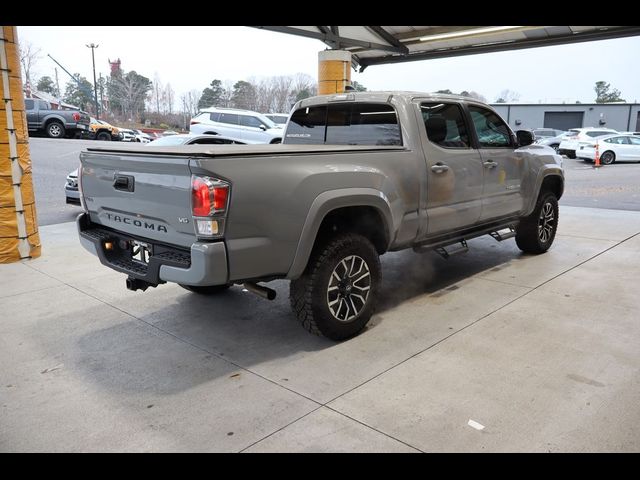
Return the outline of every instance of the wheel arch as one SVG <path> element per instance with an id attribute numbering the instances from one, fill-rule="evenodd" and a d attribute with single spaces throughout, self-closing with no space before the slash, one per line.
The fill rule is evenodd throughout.
<path id="1" fill-rule="evenodd" d="M 332 232 L 337 230 L 362 234 L 371 240 L 379 254 L 384 253 L 389 248 L 393 223 L 390 205 L 383 193 L 377 190 L 368 188 L 355 188 L 335 190 L 324 192 L 317 197 L 312 204 L 302 229 L 294 258 L 287 275 L 288 279 L 295 279 L 303 273 L 314 247 Z"/>

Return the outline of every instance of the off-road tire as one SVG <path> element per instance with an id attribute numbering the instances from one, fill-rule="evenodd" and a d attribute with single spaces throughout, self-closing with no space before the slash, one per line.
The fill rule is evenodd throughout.
<path id="1" fill-rule="evenodd" d="M 290 282 L 290 303 L 298 320 L 306 330 L 317 335 L 322 335 L 337 341 L 347 339 L 359 333 L 369 321 L 374 311 L 381 280 L 381 268 L 378 254 L 373 244 L 364 236 L 347 232 L 330 238 L 314 248 L 305 271 L 300 278 Z M 329 299 L 336 295 L 335 286 L 331 287 L 334 271 L 339 270 L 346 259 L 350 259 L 344 273 L 344 279 L 348 284 L 348 292 L 353 293 L 343 298 L 346 309 L 345 319 L 340 320 L 332 313 L 330 303 L 336 303 Z M 362 288 L 368 288 L 364 304 L 357 297 L 356 292 L 362 298 Z M 357 274 L 353 272 L 361 262 L 364 262 Z M 339 299 L 339 306 L 333 308 L 339 308 L 344 304 Z M 368 271 L 369 277 L 362 277 Z M 349 318 L 350 313 L 354 313 L 353 317 Z"/>
<path id="2" fill-rule="evenodd" d="M 549 191 L 545 191 L 540 194 L 533 212 L 529 216 L 522 218 L 516 230 L 516 244 L 523 252 L 535 254 L 540 254 L 546 252 L 551 246 L 555 238 L 558 224 L 559 214 L 558 202 L 555 194 Z"/>
<path id="3" fill-rule="evenodd" d="M 111 141 L 111 134 L 107 132 L 101 132 L 97 134 L 96 139 L 96 140 L 107 141 Z"/>

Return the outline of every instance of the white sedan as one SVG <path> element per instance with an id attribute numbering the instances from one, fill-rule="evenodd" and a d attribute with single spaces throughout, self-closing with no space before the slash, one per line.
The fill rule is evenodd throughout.
<path id="1" fill-rule="evenodd" d="M 617 161 L 635 161 L 640 162 L 640 136 L 630 135 L 609 135 L 596 138 L 590 141 L 580 142 L 576 151 L 576 156 L 585 160 L 593 162 L 595 159 L 595 148 L 597 142 L 600 156 L 600 163 L 604 165 L 609 165 Z"/>

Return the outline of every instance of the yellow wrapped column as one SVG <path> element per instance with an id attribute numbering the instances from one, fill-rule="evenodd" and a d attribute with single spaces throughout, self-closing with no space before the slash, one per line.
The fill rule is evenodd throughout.
<path id="1" fill-rule="evenodd" d="M 25 112 L 16 28 L 12 26 L 2 26 L 0 32 L 0 91 L 3 95 L 0 99 L 0 263 L 8 263 L 39 256 L 41 247 L 38 231 L 28 139 L 28 131 Z"/>
<path id="2" fill-rule="evenodd" d="M 319 52 L 318 57 L 319 64 L 318 69 L 318 95 L 338 93 L 343 93 L 345 90 L 345 86 L 351 84 L 351 53 L 343 50 L 328 50 Z"/>

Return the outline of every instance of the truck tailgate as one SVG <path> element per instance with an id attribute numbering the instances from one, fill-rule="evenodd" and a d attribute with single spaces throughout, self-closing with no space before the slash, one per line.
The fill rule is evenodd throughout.
<path id="1" fill-rule="evenodd" d="M 92 222 L 135 236 L 176 246 L 189 247 L 196 239 L 191 213 L 191 173 L 189 167 L 189 158 L 156 154 L 124 153 L 82 152 L 80 156 L 81 164 L 80 180 L 86 206 Z"/>

